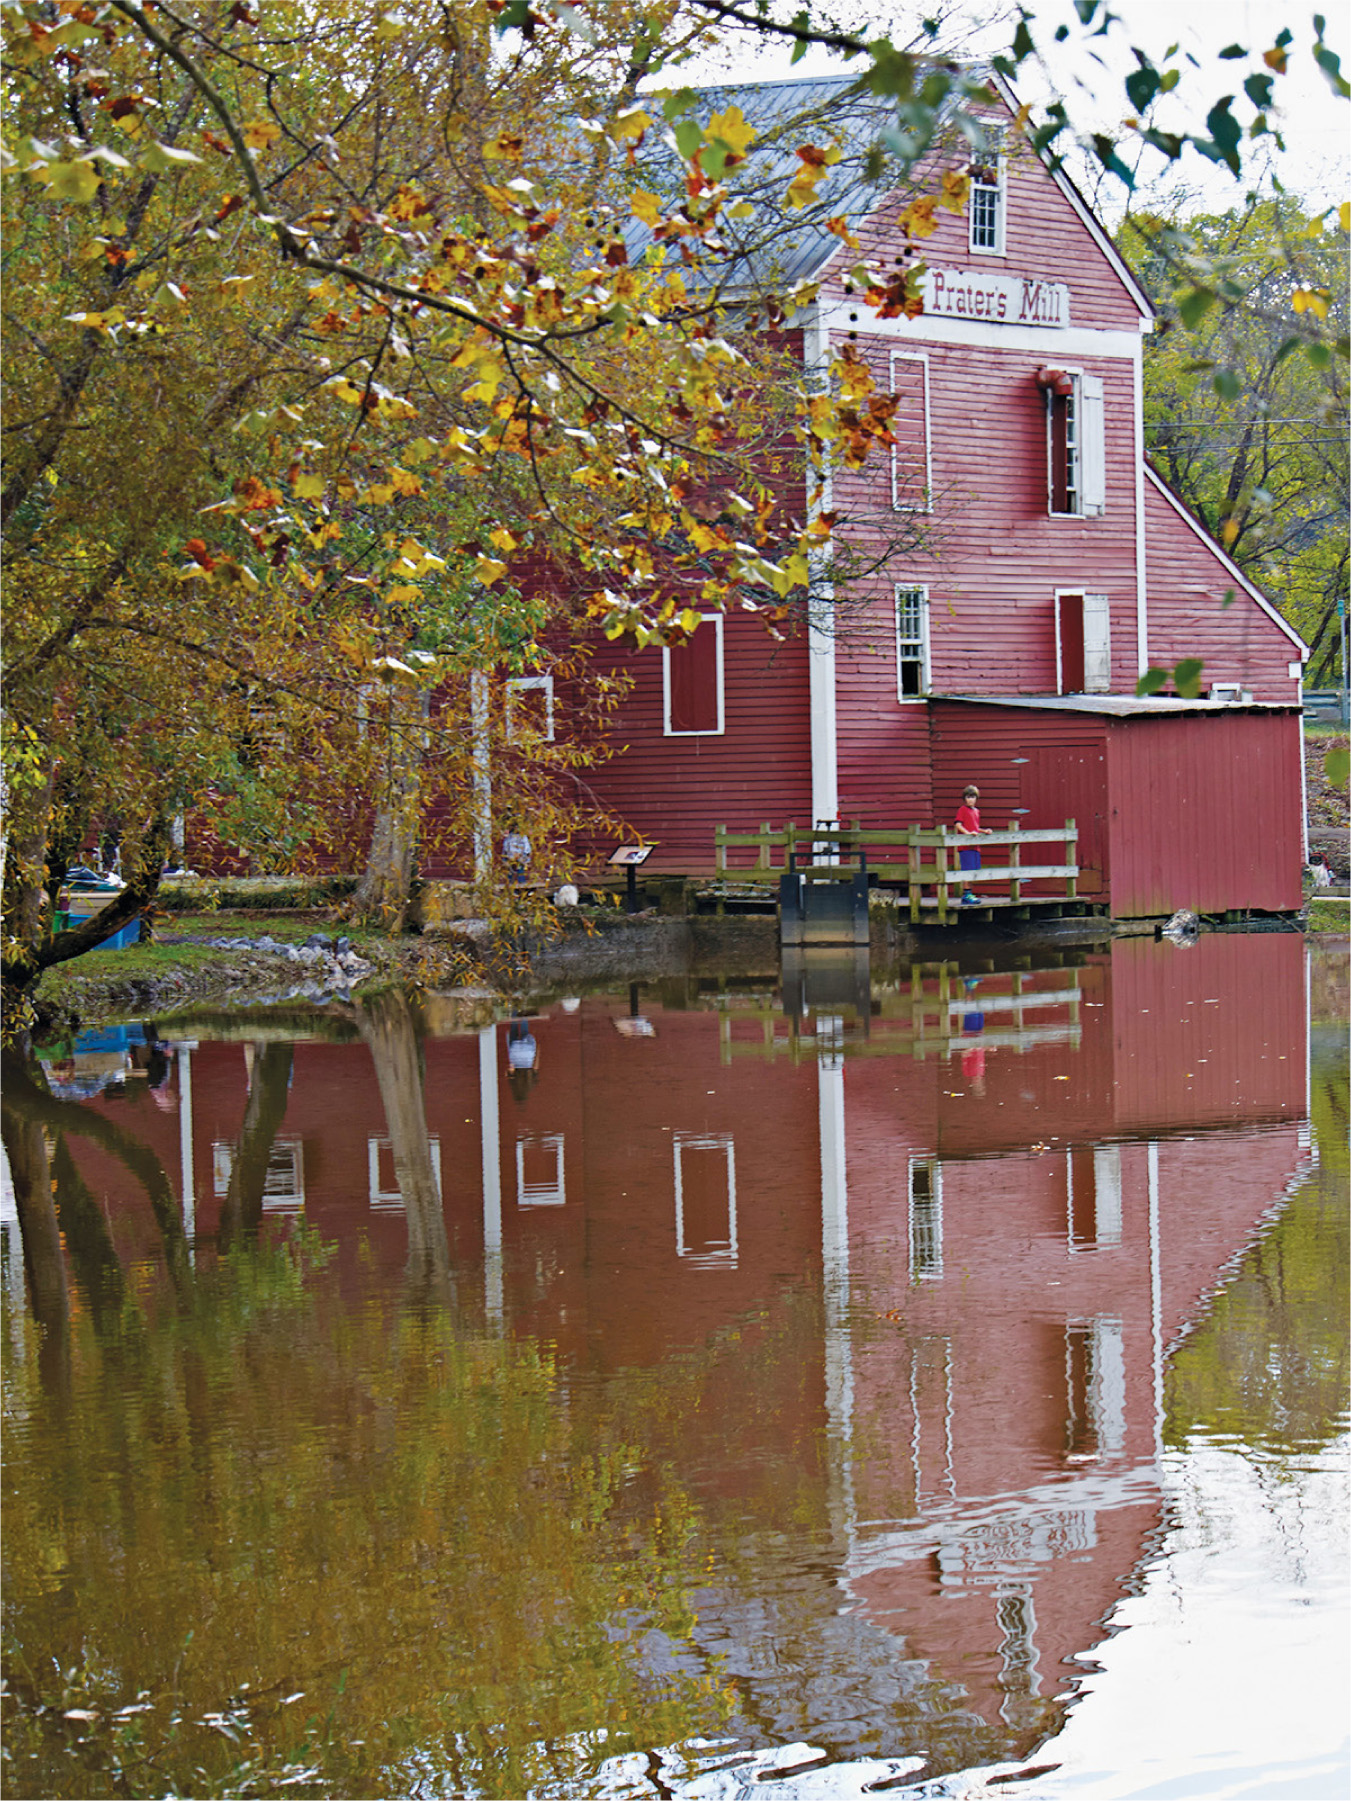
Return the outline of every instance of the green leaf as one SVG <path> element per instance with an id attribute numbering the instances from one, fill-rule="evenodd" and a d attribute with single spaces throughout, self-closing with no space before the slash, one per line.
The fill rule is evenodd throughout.
<path id="1" fill-rule="evenodd" d="M 1253 73 L 1244 80 L 1244 91 L 1255 107 L 1264 112 L 1269 109 L 1272 103 L 1273 77 L 1269 74 Z"/>
<path id="2" fill-rule="evenodd" d="M 1200 678 L 1204 663 L 1199 659 L 1183 659 L 1178 662 L 1173 672 L 1173 681 L 1178 694 L 1186 698 L 1198 698 L 1200 694 Z"/>
<path id="3" fill-rule="evenodd" d="M 1351 776 L 1351 750 L 1346 747 L 1333 747 L 1324 756 L 1324 772 L 1327 780 L 1333 787 L 1346 787 Z"/>
<path id="4" fill-rule="evenodd" d="M 697 122 L 692 120 L 683 120 L 675 128 L 674 136 L 677 148 L 681 156 L 687 160 L 692 160 L 704 143 L 703 130 Z"/>
<path id="5" fill-rule="evenodd" d="M 1220 60 L 1238 60 L 1246 57 L 1247 52 L 1245 48 L 1237 44 L 1232 44 L 1217 53 Z"/>
<path id="6" fill-rule="evenodd" d="M 1169 672 L 1164 668 L 1150 667 L 1137 681 L 1135 691 L 1136 697 L 1145 697 L 1159 692 L 1169 680 Z"/>
<path id="7" fill-rule="evenodd" d="M 1179 292 L 1176 301 L 1177 309 L 1182 322 L 1190 329 L 1194 329 L 1215 302 L 1216 297 L 1212 290 L 1195 286 Z"/>
<path id="8" fill-rule="evenodd" d="M 1131 72 L 1125 79 L 1124 86 L 1133 109 L 1138 113 L 1146 111 L 1160 89 L 1160 76 L 1152 66 L 1145 65 Z"/>
<path id="9" fill-rule="evenodd" d="M 669 122 L 696 105 L 697 97 L 692 89 L 686 87 L 667 95 L 663 103 L 663 114 Z"/>
<path id="10" fill-rule="evenodd" d="M 85 205 L 93 200 L 98 191 L 101 179 L 91 160 L 81 159 L 75 162 L 47 164 L 40 172 L 43 183 L 55 197 Z"/>
<path id="11" fill-rule="evenodd" d="M 1225 593 L 1221 601 L 1221 609 L 1227 609 L 1233 604 L 1236 598 L 1236 591 L 1230 587 Z"/>
<path id="12" fill-rule="evenodd" d="M 1227 401 L 1236 401 L 1243 393 L 1243 382 L 1235 371 L 1226 368 L 1216 369 L 1213 379 L 1213 386 L 1218 396 Z"/>

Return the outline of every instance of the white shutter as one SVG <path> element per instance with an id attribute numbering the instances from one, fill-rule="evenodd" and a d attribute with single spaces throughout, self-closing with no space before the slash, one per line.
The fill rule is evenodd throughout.
<path id="1" fill-rule="evenodd" d="M 1084 374 L 1080 379 L 1080 405 L 1081 505 L 1084 516 L 1101 516 L 1105 511 L 1105 441 L 1103 380 L 1099 377 Z"/>
<path id="2" fill-rule="evenodd" d="M 1108 595 L 1100 593 L 1085 593 L 1083 597 L 1084 677 L 1084 691 L 1090 693 L 1108 693 L 1111 687 L 1110 605 Z"/>

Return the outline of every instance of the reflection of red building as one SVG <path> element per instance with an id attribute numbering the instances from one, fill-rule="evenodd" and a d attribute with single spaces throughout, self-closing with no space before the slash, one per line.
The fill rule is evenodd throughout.
<path id="1" fill-rule="evenodd" d="M 833 1563 L 856 1617 L 962 1694 L 961 1707 L 1012 1748 L 1029 1741 L 1074 1658 L 1091 1647 L 1156 1518 L 1163 1361 L 1299 1166 L 1306 1101 L 1303 941 L 1275 935 L 1203 938 L 1191 949 L 1125 939 L 1077 967 L 969 974 L 918 968 L 875 992 L 872 1016 L 794 1019 L 746 997 L 709 992 L 684 1011 L 625 994 L 555 1004 L 533 1018 L 424 1042 L 426 1115 L 461 1313 L 556 1346 L 565 1367 L 603 1376 L 622 1367 L 677 1367 L 681 1354 L 720 1344 L 728 1351 L 697 1412 L 682 1416 L 674 1456 L 715 1505 L 761 1506 L 756 1482 L 791 1465 L 829 1529 Z M 337 1249 L 338 1275 L 349 1294 L 398 1286 L 407 1253 L 407 1226 L 370 1053 L 357 1041 L 296 1043 L 291 1063 L 270 1066 L 283 1106 L 267 1162 L 263 1217 L 298 1212 Z M 154 1147 L 204 1246 L 218 1230 L 262 1049 L 221 1041 L 180 1047 L 176 1113 L 122 1100 L 94 1103 Z M 149 1259 L 156 1229 L 115 1158 L 78 1146 L 79 1163 L 127 1261 Z M 761 1354 L 783 1303 L 806 1295 L 789 1355 Z M 702 1611 L 717 1635 L 718 1595 Z"/>

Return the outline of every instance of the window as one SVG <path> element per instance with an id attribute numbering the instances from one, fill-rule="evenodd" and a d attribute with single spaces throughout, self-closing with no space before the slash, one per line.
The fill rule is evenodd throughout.
<path id="1" fill-rule="evenodd" d="M 514 743 L 523 741 L 552 742 L 554 738 L 554 711 L 553 678 L 550 674 L 508 679 L 506 686 L 506 728 L 508 741 Z"/>
<path id="2" fill-rule="evenodd" d="M 930 685 L 929 627 L 928 589 L 922 586 L 910 587 L 898 585 L 895 591 L 896 609 L 898 696 L 902 700 L 921 698 L 928 693 Z"/>
<path id="3" fill-rule="evenodd" d="M 910 1276 L 912 1281 L 939 1280 L 943 1274 L 942 1220 L 942 1187 L 941 1168 L 936 1161 L 911 1160 L 909 1171 L 909 1230 Z"/>
<path id="4" fill-rule="evenodd" d="M 277 1138 L 268 1152 L 262 1195 L 262 1207 L 265 1214 L 294 1214 L 303 1211 L 305 1199 L 303 1141 L 298 1138 Z M 213 1145 L 213 1189 L 218 1197 L 228 1193 L 238 1146 L 226 1141 L 215 1141 Z"/>
<path id="5" fill-rule="evenodd" d="M 1048 510 L 1055 516 L 1097 517 L 1105 512 L 1104 392 L 1102 378 L 1061 369 L 1041 368 L 1036 379 L 1045 392 L 1048 457 Z"/>
<path id="6" fill-rule="evenodd" d="M 721 614 L 701 614 L 701 625 L 682 645 L 663 647 L 664 731 L 666 735 L 715 735 L 724 732 L 723 618 Z"/>
<path id="7" fill-rule="evenodd" d="M 562 1206 L 566 1203 L 565 1184 L 564 1136 L 560 1134 L 519 1136 L 516 1143 L 517 1203 L 519 1207 Z"/>
<path id="8" fill-rule="evenodd" d="M 1003 157 L 997 157 L 972 169 L 968 212 L 969 220 L 969 247 L 973 253 L 1002 256 L 1005 252 L 1005 167 Z"/>
<path id="9" fill-rule="evenodd" d="M 1120 1245 L 1122 1236 L 1122 1201 L 1120 1149 L 1117 1145 L 1070 1151 L 1067 1155 L 1067 1203 L 1069 1248 L 1073 1253 Z"/>
<path id="10" fill-rule="evenodd" d="M 368 1136 L 368 1198 L 371 1209 L 379 1211 L 400 1211 L 403 1207 L 403 1195 L 394 1160 L 391 1140 L 387 1137 Z M 439 1135 L 429 1135 L 429 1153 L 438 1193 L 441 1193 L 441 1164 Z"/>
<path id="11" fill-rule="evenodd" d="M 1056 593 L 1055 600 L 1057 676 L 1057 692 L 1062 694 L 1111 692 L 1111 670 L 1110 600 L 1107 595 L 1100 593 Z"/>
<path id="12" fill-rule="evenodd" d="M 925 512 L 932 511 L 932 484 L 928 362 L 926 353 L 892 352 L 890 360 L 890 385 L 898 406 L 890 424 L 894 442 L 891 452 L 893 509 Z"/>
<path id="13" fill-rule="evenodd" d="M 1068 1323 L 1065 1337 L 1067 1398 L 1065 1462 L 1084 1463 L 1121 1452 L 1125 1437 L 1125 1389 L 1123 1328 L 1120 1319 L 1104 1316 L 1087 1321 Z"/>
<path id="14" fill-rule="evenodd" d="M 677 1253 L 680 1258 L 701 1267 L 735 1267 L 738 1257 L 734 1147 L 731 1136 L 674 1135 L 674 1170 Z"/>

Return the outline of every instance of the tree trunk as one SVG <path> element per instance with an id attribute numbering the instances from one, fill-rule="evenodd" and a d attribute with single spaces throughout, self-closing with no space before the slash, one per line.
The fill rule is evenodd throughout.
<path id="1" fill-rule="evenodd" d="M 271 1043 L 258 1046 L 251 1075 L 247 1104 L 219 1222 L 218 1242 L 222 1249 L 238 1238 L 256 1238 L 261 1223 L 267 1172 L 276 1137 L 287 1108 L 293 1057 L 293 1045 Z"/>
<path id="2" fill-rule="evenodd" d="M 422 693 L 409 693 L 390 683 L 385 784 L 374 822 L 365 870 L 345 913 L 351 920 L 397 934 L 407 929 L 417 851 L 420 837 L 426 698 Z"/>
<path id="3" fill-rule="evenodd" d="M 407 994 L 393 989 L 363 1002 L 358 1015 L 359 1028 L 372 1056 L 408 1226 L 408 1259 L 406 1270 L 410 1290 L 421 1300 L 449 1299 L 450 1260 L 441 1193 L 432 1154 L 424 1100 L 421 1050 Z"/>

